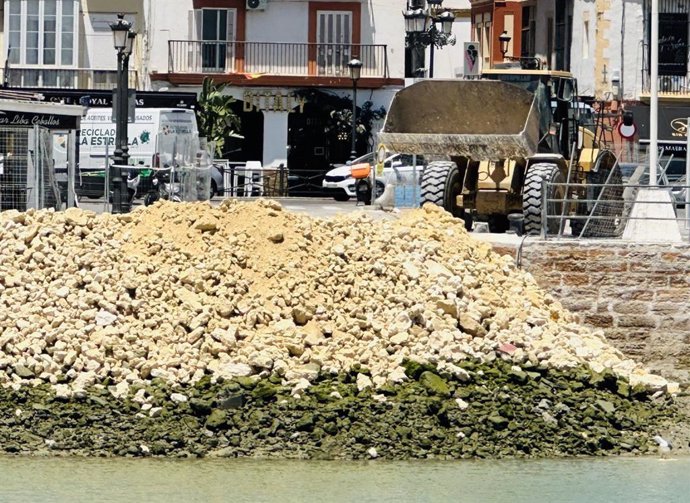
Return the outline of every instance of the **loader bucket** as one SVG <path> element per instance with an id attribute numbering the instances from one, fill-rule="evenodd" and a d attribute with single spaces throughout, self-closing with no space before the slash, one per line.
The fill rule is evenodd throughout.
<path id="1" fill-rule="evenodd" d="M 536 152 L 539 139 L 539 114 L 536 95 L 515 85 L 496 80 L 423 80 L 397 92 L 393 100 L 378 139 L 391 151 L 413 154 L 434 154 L 452 156 L 463 156 L 476 160 L 495 160 L 513 157 L 528 157 Z"/>

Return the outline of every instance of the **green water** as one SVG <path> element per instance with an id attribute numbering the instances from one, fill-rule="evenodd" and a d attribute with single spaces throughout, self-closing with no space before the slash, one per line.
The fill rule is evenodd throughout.
<path id="1" fill-rule="evenodd" d="M 526 461 L 390 462 L 327 462 L 228 460 L 79 459 L 71 458 L 12 458 L 0 458 L 0 502 L 7 502 L 192 502 L 402 502 L 406 501 L 509 503 L 560 502 L 613 503 L 690 502 L 690 458 L 663 460 L 651 458 L 628 458 Z"/>

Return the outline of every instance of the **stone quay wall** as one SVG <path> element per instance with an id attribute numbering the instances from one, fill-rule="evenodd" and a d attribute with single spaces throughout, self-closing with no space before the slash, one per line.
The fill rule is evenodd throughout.
<path id="1" fill-rule="evenodd" d="M 521 247 L 493 244 L 497 252 L 519 258 L 520 266 L 534 276 L 538 283 L 575 314 L 579 322 L 592 327 L 603 329 L 608 340 L 627 355 L 648 365 L 652 370 L 686 383 L 690 381 L 690 245 L 634 244 L 615 242 L 581 241 L 546 241 L 528 237 Z"/>

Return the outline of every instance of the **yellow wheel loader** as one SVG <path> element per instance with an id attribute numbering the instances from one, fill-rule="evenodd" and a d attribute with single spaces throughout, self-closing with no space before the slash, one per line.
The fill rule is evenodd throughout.
<path id="1" fill-rule="evenodd" d="M 392 102 L 379 139 L 391 151 L 423 155 L 436 160 L 427 165 L 421 177 L 421 203 L 431 202 L 464 219 L 466 228 L 470 231 L 474 220 L 488 221 L 490 232 L 506 232 L 512 220 L 522 223 L 520 231 L 527 233 L 560 233 L 564 220 L 569 218 L 572 234 L 593 236 L 616 233 L 623 208 L 621 175 L 612 152 L 597 145 L 594 132 L 580 125 L 576 80 L 567 72 L 532 69 L 502 68 L 484 71 L 479 80 L 422 80 L 398 92 Z"/>

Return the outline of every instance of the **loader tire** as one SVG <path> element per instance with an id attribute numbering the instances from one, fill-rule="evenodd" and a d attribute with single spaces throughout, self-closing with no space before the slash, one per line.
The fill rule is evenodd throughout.
<path id="1" fill-rule="evenodd" d="M 564 199 L 564 185 L 550 185 L 553 184 L 565 184 L 565 178 L 556 164 L 548 163 L 536 163 L 529 167 L 527 173 L 523 190 L 524 234 L 529 235 L 541 234 L 542 228 L 542 213 L 544 201 L 544 182 L 548 182 L 546 199 Z M 557 218 L 549 218 L 547 222 L 547 234 L 554 234 L 558 232 L 563 203 L 551 200 L 548 204 L 547 213 L 549 217 L 559 217 Z"/>
<path id="2" fill-rule="evenodd" d="M 454 217 L 463 219 L 466 230 L 471 231 L 473 223 L 472 215 L 463 208 L 457 205 L 456 198 L 462 191 L 464 180 L 464 172 L 458 168 L 455 162 L 445 161 L 435 161 L 428 164 L 423 170 L 420 181 L 421 188 L 420 193 L 420 204 L 431 203 L 441 207 L 453 215 Z"/>

